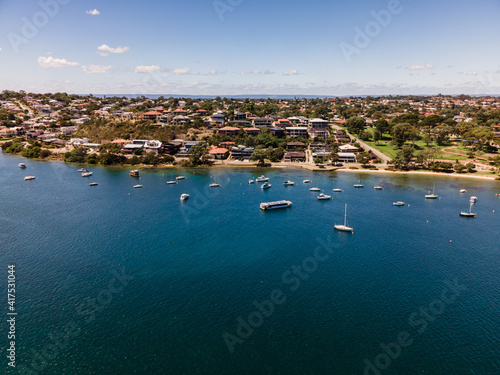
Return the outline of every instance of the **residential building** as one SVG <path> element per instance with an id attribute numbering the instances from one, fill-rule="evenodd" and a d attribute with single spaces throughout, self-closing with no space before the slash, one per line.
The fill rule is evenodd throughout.
<path id="1" fill-rule="evenodd" d="M 302 162 L 306 160 L 306 157 L 304 152 L 286 152 L 284 155 L 283 161 L 286 162 Z"/>
<path id="2" fill-rule="evenodd" d="M 297 138 L 301 137 L 308 138 L 308 128 L 306 127 L 286 127 L 286 132 L 289 137 Z"/>
<path id="3" fill-rule="evenodd" d="M 220 128 L 218 131 L 220 135 L 234 136 L 237 135 L 241 128 L 225 126 L 227 127 Z"/>
<path id="4" fill-rule="evenodd" d="M 357 161 L 356 156 L 357 155 L 353 153 L 341 152 L 337 153 L 337 154 L 339 158 L 338 159 L 339 162 L 350 163 L 354 163 Z"/>

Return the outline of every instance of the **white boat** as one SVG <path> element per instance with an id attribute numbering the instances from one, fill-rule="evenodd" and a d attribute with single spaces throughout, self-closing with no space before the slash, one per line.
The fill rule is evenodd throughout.
<path id="1" fill-rule="evenodd" d="M 332 191 L 335 192 L 342 192 L 343 190 L 339 188 L 333 188 Z"/>
<path id="2" fill-rule="evenodd" d="M 383 190 L 385 189 L 381 186 L 378 185 L 373 187 L 375 188 L 373 189 L 378 190 Z"/>
<path id="3" fill-rule="evenodd" d="M 142 185 L 138 184 L 140 185 L 134 185 L 133 188 L 141 188 L 144 186 Z"/>
<path id="4" fill-rule="evenodd" d="M 264 176 L 264 175 L 259 176 L 261 177 L 256 178 L 256 180 L 254 181 L 259 182 L 265 182 L 269 181 L 269 178 Z"/>
<path id="5" fill-rule="evenodd" d="M 330 200 L 331 198 L 331 196 L 329 195 L 325 195 L 324 193 L 320 193 L 317 197 L 318 200 Z"/>
<path id="6" fill-rule="evenodd" d="M 167 181 L 166 184 L 175 184 L 179 183 L 175 180 L 169 180 L 171 181 Z"/>
<path id="7" fill-rule="evenodd" d="M 250 184 L 256 183 L 255 182 L 255 180 L 251 179 L 247 182 Z"/>
<path id="8" fill-rule="evenodd" d="M 262 185 L 261 184 L 261 189 L 266 189 L 271 188 L 272 185 L 266 182 Z"/>
<path id="9" fill-rule="evenodd" d="M 433 190 L 432 194 L 429 194 L 425 195 L 425 199 L 437 199 L 438 197 L 439 196 L 435 194 L 435 185 L 434 183 Z"/>
<path id="10" fill-rule="evenodd" d="M 476 196 L 471 196 L 470 198 L 470 202 L 472 203 L 476 203 L 478 199 Z"/>
<path id="11" fill-rule="evenodd" d="M 404 206 L 404 202 L 400 201 L 396 201 L 398 202 L 393 202 L 393 206 Z"/>
<path id="12" fill-rule="evenodd" d="M 100 184 L 96 182 L 92 182 L 88 184 L 90 185 L 88 186 L 96 186 Z"/>
<path id="13" fill-rule="evenodd" d="M 307 179 L 302 181 L 304 182 L 302 183 L 309 183 L 312 181 Z"/>
<path id="14" fill-rule="evenodd" d="M 466 193 L 467 191 L 467 189 L 463 188 L 461 190 L 460 188 L 460 193 Z"/>
<path id="15" fill-rule="evenodd" d="M 313 187 L 309 189 L 309 191 L 318 192 L 316 191 L 320 191 L 322 190 L 316 187 Z"/>
<path id="16" fill-rule="evenodd" d="M 462 211 L 460 212 L 460 216 L 469 217 L 476 217 L 476 213 L 472 213 L 472 207 L 474 203 L 472 201 L 470 202 L 469 211 Z"/>
<path id="17" fill-rule="evenodd" d="M 275 209 L 286 208 L 291 207 L 292 203 L 291 201 L 283 200 L 282 201 L 268 202 L 264 202 L 260 204 L 260 209 L 263 210 L 270 210 Z"/>
<path id="18" fill-rule="evenodd" d="M 212 183 L 208 186 L 211 187 L 220 187 L 221 185 L 217 183 Z"/>
<path id="19" fill-rule="evenodd" d="M 182 194 L 180 198 L 181 201 L 187 201 L 185 200 L 189 199 L 190 195 L 188 194 Z"/>
<path id="20" fill-rule="evenodd" d="M 130 176 L 135 177 L 140 177 L 140 175 L 139 170 L 131 170 L 129 174 Z"/>
<path id="21" fill-rule="evenodd" d="M 182 180 L 187 178 L 184 176 L 178 176 L 177 175 L 176 180 Z"/>
<path id="22" fill-rule="evenodd" d="M 24 177 L 24 180 L 33 180 L 37 177 L 33 176 L 28 176 Z"/>
<path id="23" fill-rule="evenodd" d="M 23 163 L 19 163 L 18 167 L 19 165 L 19 168 L 24 169 L 26 168 L 26 165 Z"/>
<path id="24" fill-rule="evenodd" d="M 81 173 L 86 172 L 88 171 L 84 168 L 79 168 L 81 169 L 76 170 Z"/>
<path id="25" fill-rule="evenodd" d="M 355 188 L 362 188 L 364 187 L 363 183 L 362 185 L 358 179 L 358 183 L 353 185 Z"/>
<path id="26" fill-rule="evenodd" d="M 353 228 L 348 226 L 347 223 L 346 212 L 347 208 L 347 204 L 345 204 L 345 211 L 344 224 L 338 224 L 334 225 L 334 228 L 337 230 L 347 232 L 353 232 Z"/>
<path id="27" fill-rule="evenodd" d="M 88 177 L 92 175 L 92 172 L 86 171 L 88 172 L 84 172 L 80 175 L 83 177 Z"/>
<path id="28" fill-rule="evenodd" d="M 286 186 L 293 186 L 295 183 L 292 181 L 291 181 L 288 180 L 284 182 L 283 185 Z"/>

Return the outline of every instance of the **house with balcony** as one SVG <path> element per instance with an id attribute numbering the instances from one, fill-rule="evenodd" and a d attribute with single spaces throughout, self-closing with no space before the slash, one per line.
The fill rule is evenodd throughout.
<path id="1" fill-rule="evenodd" d="M 273 120 L 269 118 L 254 118 L 252 121 L 252 125 L 255 127 L 269 127 L 273 125 Z"/>
<path id="2" fill-rule="evenodd" d="M 308 128 L 306 127 L 292 126 L 288 126 L 290 127 L 286 127 L 286 133 L 288 137 L 297 138 L 301 137 L 308 138 Z"/>
<path id="3" fill-rule="evenodd" d="M 220 135 L 233 136 L 237 135 L 241 128 L 225 126 L 227 127 L 220 128 L 218 131 Z"/>
<path id="4" fill-rule="evenodd" d="M 283 161 L 286 162 L 303 162 L 306 160 L 306 156 L 304 152 L 286 152 L 284 155 Z"/>

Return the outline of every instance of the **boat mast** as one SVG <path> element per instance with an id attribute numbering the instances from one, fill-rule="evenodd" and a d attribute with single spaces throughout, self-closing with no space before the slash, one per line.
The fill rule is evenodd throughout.
<path id="1" fill-rule="evenodd" d="M 344 226 L 347 226 L 346 215 L 347 204 L 345 204 L 345 215 Z"/>

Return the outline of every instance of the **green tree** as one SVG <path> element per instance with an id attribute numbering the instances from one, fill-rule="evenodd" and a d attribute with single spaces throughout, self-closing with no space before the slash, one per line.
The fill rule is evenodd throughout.
<path id="1" fill-rule="evenodd" d="M 401 124 L 396 124 L 392 129 L 392 137 L 393 135 L 392 143 L 398 147 L 399 149 L 403 146 L 405 142 L 411 139 L 413 127 L 408 123 L 399 123 Z"/>
<path id="2" fill-rule="evenodd" d="M 366 121 L 364 118 L 355 116 L 357 117 L 351 117 L 346 121 L 346 125 L 349 131 L 349 132 L 353 133 L 358 134 L 365 129 L 366 125 Z"/>

